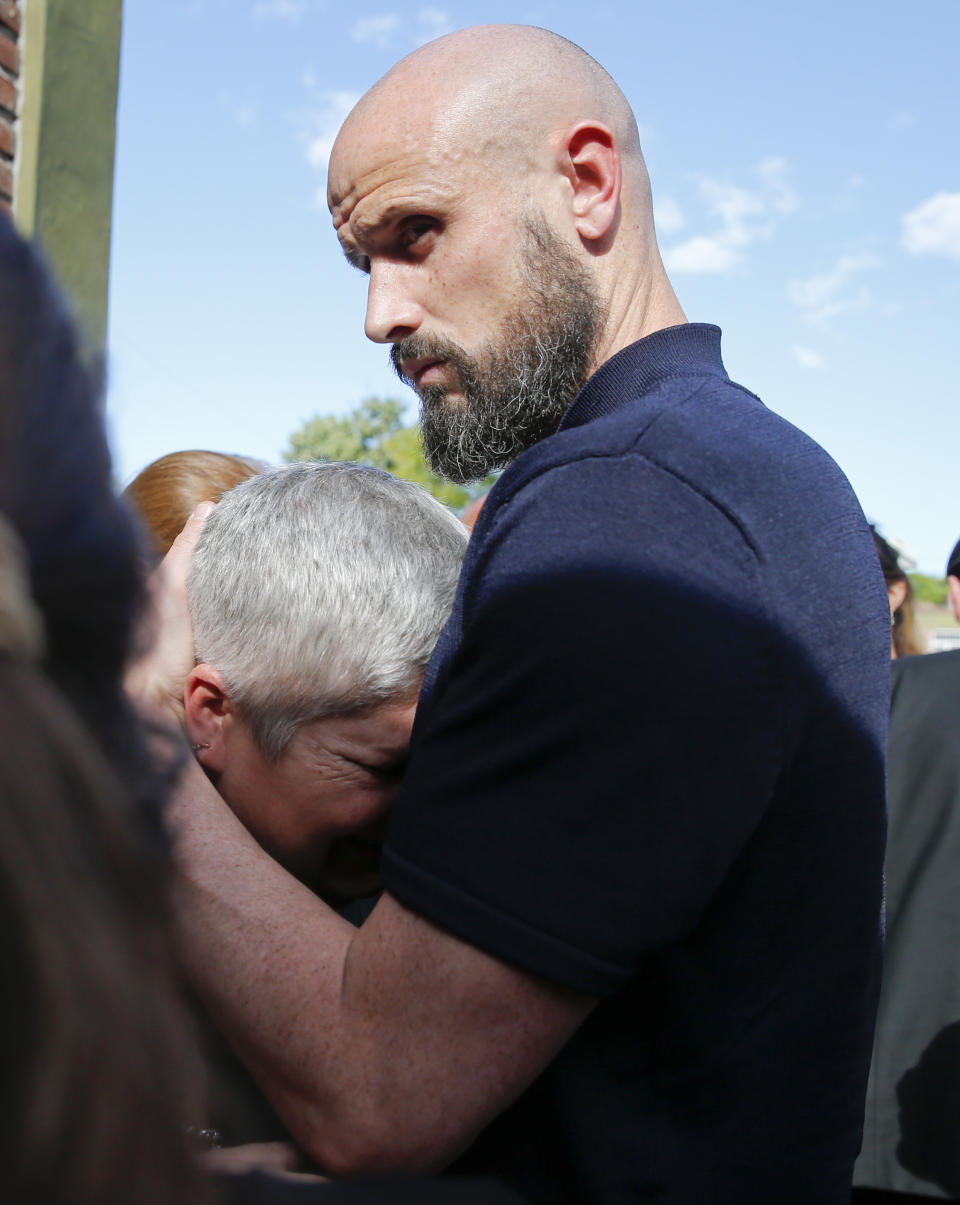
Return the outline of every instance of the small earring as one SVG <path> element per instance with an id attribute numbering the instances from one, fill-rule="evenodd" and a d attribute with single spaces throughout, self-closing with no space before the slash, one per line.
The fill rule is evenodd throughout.
<path id="1" fill-rule="evenodd" d="M 206 749 L 210 747 L 209 743 L 195 743 L 191 745 L 193 753 L 196 753 L 202 749 Z"/>

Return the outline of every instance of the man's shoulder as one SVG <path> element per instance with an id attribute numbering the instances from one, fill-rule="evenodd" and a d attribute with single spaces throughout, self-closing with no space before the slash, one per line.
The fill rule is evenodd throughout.
<path id="1" fill-rule="evenodd" d="M 598 584 L 615 582 L 618 591 L 644 605 L 654 588 L 704 598 L 704 607 L 729 603 L 741 612 L 745 607 L 820 664 L 831 659 L 828 649 L 874 648 L 882 654 L 884 683 L 889 683 L 889 622 L 886 597 L 870 534 L 857 499 L 842 472 L 822 448 L 735 383 L 713 375 L 703 379 L 685 378 L 683 391 L 654 390 L 608 414 L 550 437 L 518 460 L 501 478 L 481 514 L 464 574 L 465 614 L 503 589 L 546 582 L 560 590 L 573 573 L 592 575 Z M 878 693 L 886 716 L 888 686 Z"/>
<path id="2" fill-rule="evenodd" d="M 529 491 L 546 499 L 555 492 L 565 494 L 575 486 L 583 504 L 606 505 L 611 488 L 610 475 L 618 462 L 627 462 L 633 472 L 642 473 L 649 468 L 671 474 L 675 455 L 703 423 L 703 412 L 694 400 L 704 391 L 713 399 L 728 398 L 728 410 L 724 421 L 729 427 L 737 410 L 765 410 L 756 397 L 729 380 L 692 373 L 663 381 L 654 388 L 625 402 L 610 412 L 574 426 L 564 428 L 528 449 L 506 470 L 493 495 L 500 507 Z M 715 431 L 716 423 L 709 422 L 705 437 Z M 743 423 L 749 426 L 749 418 L 744 414 Z"/>
<path id="3" fill-rule="evenodd" d="M 570 558 L 599 565 L 608 560 L 619 566 L 646 562 L 651 555 L 661 564 L 676 554 L 679 563 L 694 563 L 703 545 L 738 546 L 750 555 L 750 542 L 729 505 L 718 506 L 712 491 L 665 456 L 649 453 L 637 435 L 607 429 L 614 424 L 600 422 L 547 440 L 539 455 L 517 463 L 496 485 L 474 533 L 478 560 L 546 568 L 555 563 L 567 564 Z"/>
<path id="4" fill-rule="evenodd" d="M 647 519 L 664 529 L 684 524 L 687 540 L 717 539 L 717 526 L 726 527 L 731 539 L 753 549 L 794 543 L 794 531 L 778 530 L 776 516 L 796 518 L 813 510 L 860 513 L 850 486 L 832 458 L 808 436 L 769 409 L 753 393 L 725 377 L 693 372 L 664 380 L 653 389 L 588 422 L 559 431 L 528 450 L 504 474 L 492 496 L 478 534 L 497 532 L 521 541 L 528 535 L 539 542 L 547 530 L 559 548 L 586 529 L 600 540 L 609 520 L 626 509 L 641 528 Z M 695 494 L 706 507 L 691 527 L 686 501 Z M 708 510 L 716 522 L 704 521 Z"/>

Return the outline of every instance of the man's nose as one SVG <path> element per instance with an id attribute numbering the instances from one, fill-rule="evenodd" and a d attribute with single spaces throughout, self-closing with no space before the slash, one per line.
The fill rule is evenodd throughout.
<path id="1" fill-rule="evenodd" d="M 414 333 L 419 327 L 422 320 L 422 310 L 407 288 L 403 266 L 382 261 L 371 265 L 368 287 L 365 333 L 370 340 L 380 343 L 396 342 Z"/>

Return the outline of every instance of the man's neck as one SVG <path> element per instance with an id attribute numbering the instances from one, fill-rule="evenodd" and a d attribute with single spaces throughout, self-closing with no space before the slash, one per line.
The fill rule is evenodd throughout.
<path id="1" fill-rule="evenodd" d="M 606 322 L 591 374 L 624 348 L 659 330 L 687 323 L 687 318 L 662 267 L 659 272 L 654 273 L 625 299 L 618 298 L 615 289 L 611 304 L 611 313 Z"/>

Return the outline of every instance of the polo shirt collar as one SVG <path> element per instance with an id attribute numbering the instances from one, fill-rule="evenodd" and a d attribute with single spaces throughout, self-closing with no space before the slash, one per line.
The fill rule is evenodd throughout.
<path id="1" fill-rule="evenodd" d="M 659 330 L 621 350 L 594 373 L 574 400 L 560 423 L 560 430 L 579 426 L 610 413 L 648 392 L 666 379 L 679 376 L 715 375 L 727 379 L 720 352 L 721 329 L 711 324 L 688 323 Z"/>

